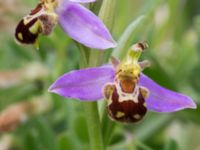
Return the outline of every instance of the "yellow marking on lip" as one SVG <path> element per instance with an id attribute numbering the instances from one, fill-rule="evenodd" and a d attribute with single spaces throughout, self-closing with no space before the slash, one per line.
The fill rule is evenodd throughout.
<path id="1" fill-rule="evenodd" d="M 39 32 L 39 30 L 41 26 L 40 22 L 37 20 L 29 29 L 29 31 L 33 34 L 38 34 Z"/>
<path id="2" fill-rule="evenodd" d="M 140 87 L 140 91 L 144 99 L 145 98 L 146 99 L 149 95 L 149 90 L 148 89 L 144 87 Z"/>
<path id="3" fill-rule="evenodd" d="M 117 118 L 120 118 L 126 115 L 124 114 L 126 113 L 118 111 L 116 115 Z"/>
<path id="4" fill-rule="evenodd" d="M 21 32 L 17 34 L 18 38 L 21 40 L 23 40 L 23 36 Z"/>
<path id="5" fill-rule="evenodd" d="M 107 101 L 107 106 L 111 105 L 112 103 L 112 98 L 110 97 Z"/>
<path id="6" fill-rule="evenodd" d="M 147 107 L 147 105 L 144 101 L 143 106 L 146 107 Z"/>
<path id="7" fill-rule="evenodd" d="M 112 94 L 114 89 L 113 85 L 109 84 L 108 84 L 103 88 L 103 92 L 105 99 L 109 100 L 107 101 L 107 105 L 108 107 L 111 103 L 112 105 Z"/>
<path id="8" fill-rule="evenodd" d="M 142 118 L 141 117 L 139 114 L 135 114 L 134 116 L 133 114 L 133 118 L 138 119 Z"/>

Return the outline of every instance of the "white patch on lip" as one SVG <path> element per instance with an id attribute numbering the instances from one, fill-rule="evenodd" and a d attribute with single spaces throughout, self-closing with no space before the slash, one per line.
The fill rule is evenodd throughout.
<path id="1" fill-rule="evenodd" d="M 123 92 L 119 83 L 117 82 L 113 83 L 115 84 L 117 92 L 119 96 L 119 97 L 118 101 L 121 102 L 122 102 L 126 101 L 131 100 L 135 103 L 138 103 L 139 90 L 139 86 L 136 85 L 134 91 L 131 93 L 127 93 Z"/>
<path id="2" fill-rule="evenodd" d="M 135 114 L 134 116 L 133 114 L 133 118 L 137 119 L 137 120 L 141 118 L 142 117 L 138 114 Z"/>
<path id="3" fill-rule="evenodd" d="M 143 104 L 144 107 L 147 107 L 147 105 L 145 101 Z"/>

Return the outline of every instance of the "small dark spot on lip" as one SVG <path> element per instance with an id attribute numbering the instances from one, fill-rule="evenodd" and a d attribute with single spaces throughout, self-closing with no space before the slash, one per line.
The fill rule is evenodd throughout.
<path id="1" fill-rule="evenodd" d="M 148 44 L 145 42 L 140 42 L 139 41 L 138 46 L 143 50 L 148 48 Z"/>
<path id="2" fill-rule="evenodd" d="M 144 45 L 142 43 L 138 43 L 138 45 L 143 51 L 144 49 Z"/>
<path id="3" fill-rule="evenodd" d="M 140 121 L 145 115 L 147 111 L 147 108 L 143 106 L 143 105 L 145 101 L 144 97 L 143 97 L 140 92 L 138 99 L 138 103 L 135 103 L 132 99 L 121 102 L 119 102 L 119 95 L 117 91 L 116 86 L 112 95 L 112 104 L 111 102 L 108 106 L 107 104 L 107 110 L 110 117 L 114 120 L 124 123 L 134 123 Z M 117 117 L 117 112 L 123 112 L 124 114 L 123 116 L 119 117 Z M 136 118 L 132 117 L 135 115 L 140 115 L 140 118 Z"/>

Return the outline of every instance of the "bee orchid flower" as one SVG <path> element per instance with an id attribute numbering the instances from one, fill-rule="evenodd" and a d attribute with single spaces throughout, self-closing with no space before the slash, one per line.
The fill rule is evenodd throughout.
<path id="1" fill-rule="evenodd" d="M 65 32 L 73 39 L 79 42 L 88 47 L 99 49 L 101 50 L 104 49 L 112 48 L 116 46 L 116 44 L 111 35 L 109 31 L 103 23 L 98 17 L 85 7 L 78 3 L 87 3 L 96 1 L 94 0 L 40 0 L 36 7 L 31 11 L 31 13 L 24 17 L 19 23 L 16 28 L 15 37 L 17 42 L 23 44 L 33 44 L 37 46 L 37 41 L 39 34 L 46 35 L 50 34 L 57 23 L 58 22 Z"/>
<path id="2" fill-rule="evenodd" d="M 125 59 L 121 62 L 113 58 L 113 65 L 104 65 L 99 67 L 89 68 L 78 70 L 72 71 L 61 76 L 50 86 L 49 91 L 57 94 L 66 98 L 78 99 L 82 101 L 96 101 L 105 98 L 107 101 L 107 108 L 109 116 L 113 119 L 117 121 L 128 123 L 132 123 L 141 120 L 148 110 L 162 113 L 166 113 L 178 111 L 186 108 L 190 108 L 195 109 L 196 105 L 191 98 L 183 94 L 172 91 L 165 88 L 159 85 L 151 79 L 142 73 L 143 69 L 149 65 L 145 61 L 141 62 L 137 62 L 142 52 L 147 46 L 146 44 L 142 43 L 137 43 L 131 47 Z"/>

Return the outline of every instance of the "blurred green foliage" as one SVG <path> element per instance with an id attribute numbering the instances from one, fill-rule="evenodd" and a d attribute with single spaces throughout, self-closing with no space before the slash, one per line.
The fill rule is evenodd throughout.
<path id="1" fill-rule="evenodd" d="M 67 100 L 61 97 L 47 92 L 48 86 L 60 75 L 74 69 L 78 69 L 80 57 L 79 51 L 76 45 L 62 30 L 58 25 L 49 37 L 39 37 L 40 50 L 36 50 L 31 46 L 20 46 L 15 43 L 13 35 L 16 25 L 22 16 L 27 13 L 37 2 L 33 0 L 27 1 L 21 1 L 17 0 L 10 3 L 3 2 L 1 7 L 5 7 L 1 12 L 0 25 L 1 29 L 0 40 L 0 85 L 0 111 L 2 111 L 7 107 L 23 101 L 30 101 L 38 96 L 41 101 L 45 101 L 52 104 L 50 108 L 46 109 L 40 113 L 33 114 L 24 122 L 15 129 L 11 131 L 0 134 L 0 144 L 6 142 L 3 137 L 8 136 L 13 140 L 9 143 L 10 149 L 19 150 L 88 150 L 89 143 L 86 123 L 81 102 L 73 100 Z M 170 0 L 166 1 L 162 0 L 129 0 L 123 1 L 117 0 L 117 8 L 115 12 L 115 18 L 114 27 L 112 31 L 115 39 L 123 44 L 122 36 L 126 36 L 125 31 L 128 30 L 129 36 L 125 42 L 127 48 L 132 44 L 138 41 L 144 40 L 148 42 L 150 47 L 144 54 L 142 59 L 147 59 L 151 61 L 152 66 L 143 72 L 165 87 L 190 95 L 199 105 L 200 96 L 200 1 L 196 0 Z M 118 123 L 114 123 L 108 119 L 106 114 L 101 114 L 103 121 L 102 125 L 103 129 L 104 142 L 108 147 L 109 150 L 181 150 L 192 150 L 200 148 L 199 138 L 200 134 L 200 112 L 198 108 L 195 110 L 185 110 L 171 114 L 160 114 L 149 112 L 145 119 L 137 124 L 125 125 Z M 126 49 L 120 49 L 120 45 L 112 52 L 122 59 Z M 38 66 L 42 66 L 42 70 L 47 70 L 46 73 L 41 75 L 41 71 L 35 70 L 31 66 L 36 63 Z M 31 77 L 25 73 L 27 70 L 36 75 Z M 143 16 L 145 18 L 136 23 L 136 19 Z M 10 77 L 10 73 L 15 75 Z M 132 23 L 134 27 L 129 26 Z M 10 9 L 6 9 L 9 5 Z M 3 74 L 8 71 L 8 74 Z"/>

